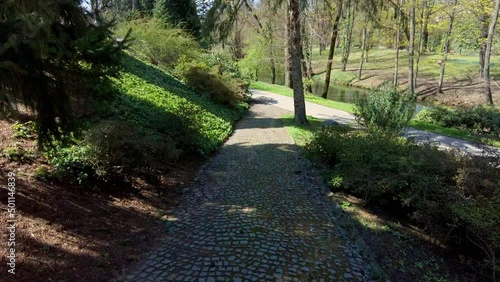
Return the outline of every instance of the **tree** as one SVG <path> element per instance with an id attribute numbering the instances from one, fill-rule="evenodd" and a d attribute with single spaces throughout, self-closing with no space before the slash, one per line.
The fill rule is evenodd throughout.
<path id="1" fill-rule="evenodd" d="M 160 18 L 164 18 L 168 22 L 175 25 L 181 25 L 187 30 L 191 32 L 194 36 L 198 38 L 200 37 L 201 23 L 197 13 L 196 1 L 192 0 L 157 0 L 154 7 L 153 13 L 155 17 Z"/>
<path id="2" fill-rule="evenodd" d="M 415 24 L 415 0 L 411 0 L 410 5 L 409 22 L 410 20 L 410 30 L 408 47 L 409 59 L 409 64 L 408 69 L 409 67 L 408 80 L 408 91 L 409 93 L 413 93 L 415 92 L 414 83 L 414 58 Z"/>
<path id="3" fill-rule="evenodd" d="M 95 93 L 97 85 L 107 80 L 107 75 L 116 75 L 119 68 L 121 50 L 125 43 L 117 43 L 112 39 L 110 29 L 113 23 L 105 22 L 97 15 L 85 14 L 78 1 L 66 0 L 34 0 L 30 1 L 5 1 L 0 8 L 0 65 L 0 94 L 4 104 L 11 105 L 22 103 L 31 109 L 35 113 L 40 144 L 71 130 L 72 110 L 70 101 L 76 98 L 87 97 Z"/>
<path id="4" fill-rule="evenodd" d="M 492 96 L 490 84 L 490 64 L 491 50 L 492 46 L 495 27 L 497 23 L 499 13 L 500 5 L 500 0 L 496 0 L 495 8 L 492 17 L 491 23 L 489 27 L 487 44 L 486 47 L 484 61 L 484 68 L 483 72 L 484 76 L 484 92 L 487 104 L 493 105 L 493 101 Z"/>
<path id="5" fill-rule="evenodd" d="M 362 41 L 361 54 L 360 63 L 358 71 L 357 78 L 359 80 L 361 80 L 362 75 L 363 65 L 365 61 L 365 57 L 367 46 L 367 29 L 368 21 L 365 21 L 362 32 Z"/>
<path id="6" fill-rule="evenodd" d="M 292 72 L 294 99 L 294 119 L 296 123 L 301 124 L 307 123 L 304 94 L 302 79 L 302 73 L 301 58 L 302 54 L 300 21 L 299 0 L 289 0 L 288 4 L 289 18 L 287 24 L 287 28 L 290 35 L 290 40 L 288 41 L 290 44 Z"/>
<path id="7" fill-rule="evenodd" d="M 436 92 L 438 94 L 442 92 L 442 87 L 444 79 L 445 67 L 446 62 L 450 44 L 450 38 L 452 30 L 455 17 L 455 11 L 458 0 L 454 0 L 451 14 L 449 16 L 449 24 L 447 33 L 446 33 L 443 58 L 440 62 L 441 67 L 440 72 L 440 76 L 438 86 Z"/>
<path id="8" fill-rule="evenodd" d="M 337 13 L 334 20 L 331 38 L 327 64 L 324 85 L 322 93 L 322 98 L 327 98 L 330 82 L 331 77 L 331 73 L 333 62 L 332 62 L 334 54 L 338 33 L 338 29 L 341 15 L 342 15 L 342 8 L 343 0 L 340 0 L 339 5 L 338 3 Z M 330 7 L 330 12 L 332 9 L 332 7 Z"/>

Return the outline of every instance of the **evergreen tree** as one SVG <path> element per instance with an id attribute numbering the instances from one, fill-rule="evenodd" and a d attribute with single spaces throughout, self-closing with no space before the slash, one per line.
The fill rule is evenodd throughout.
<path id="1" fill-rule="evenodd" d="M 119 55 L 124 43 L 118 43 L 113 40 L 110 33 L 111 23 L 106 23 L 84 11 L 78 0 L 21 0 L 17 1 L 4 1 L 0 8 L 0 98 L 4 109 L 21 102 L 35 113 L 40 141 L 47 141 L 70 129 L 72 108 L 70 101 L 76 98 L 84 98 L 96 92 L 97 86 L 106 81 L 106 77 L 117 73 L 119 64 Z"/>
<path id="2" fill-rule="evenodd" d="M 195 0 L 157 0 L 154 8 L 153 15 L 158 18 L 163 18 L 169 23 L 176 25 L 180 25 L 184 28 L 192 33 L 195 37 L 199 38 L 200 34 L 201 25 L 199 17 L 197 13 L 197 9 Z"/>

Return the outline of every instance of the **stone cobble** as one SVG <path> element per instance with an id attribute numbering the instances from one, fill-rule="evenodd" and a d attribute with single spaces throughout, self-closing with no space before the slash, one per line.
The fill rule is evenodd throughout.
<path id="1" fill-rule="evenodd" d="M 134 267 L 116 280 L 125 281 L 369 281 L 367 266 L 347 232 L 340 226 L 329 201 L 323 194 L 324 186 L 309 164 L 301 158 L 293 141 L 278 119 L 287 111 L 262 102 L 256 101 L 247 114 L 237 125 L 234 133 L 208 165 L 203 168 L 194 184 L 185 195 L 186 201 L 182 209 L 172 210 L 168 216 L 167 233 L 158 246 Z"/>

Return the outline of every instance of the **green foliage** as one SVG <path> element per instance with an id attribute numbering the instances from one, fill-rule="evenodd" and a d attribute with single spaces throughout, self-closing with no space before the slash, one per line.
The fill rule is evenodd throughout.
<path id="1" fill-rule="evenodd" d="M 398 133 L 402 131 L 411 119 L 415 109 L 414 97 L 408 94 L 400 93 L 395 89 L 386 86 L 371 91 L 369 96 L 361 95 L 355 100 L 357 115 L 357 119 L 358 123 L 364 126 L 369 130 L 381 130 L 390 133 Z"/>
<path id="2" fill-rule="evenodd" d="M 56 142 L 46 149 L 45 155 L 54 168 L 50 177 L 83 187 L 95 187 L 104 182 L 132 176 L 141 176 L 156 177 L 159 171 L 167 171 L 178 158 L 187 155 L 207 156 L 217 149 L 232 131 L 232 124 L 241 117 L 245 106 L 242 102 L 232 109 L 213 102 L 207 97 L 194 92 L 185 85 L 160 69 L 130 56 L 123 56 L 124 69 L 118 79 L 112 79 L 116 94 L 110 99 L 97 101 L 96 113 L 88 122 L 87 129 L 82 132 L 81 136 L 69 138 L 66 143 Z"/>
<path id="3" fill-rule="evenodd" d="M 173 25 L 179 25 L 184 28 L 190 33 L 196 37 L 200 36 L 201 23 L 197 13 L 195 0 L 157 0 L 154 6 L 153 13 L 154 17 Z"/>
<path id="4" fill-rule="evenodd" d="M 106 176 L 116 172 L 131 174 L 137 174 L 142 172 L 155 173 L 162 170 L 168 170 L 170 162 L 177 159 L 179 152 L 176 148 L 176 145 L 170 136 L 148 129 L 141 129 L 126 121 L 114 120 L 106 120 L 100 122 L 91 128 L 87 133 L 84 141 L 90 145 L 87 158 L 92 162 L 92 166 L 98 176 Z"/>
<path id="5" fill-rule="evenodd" d="M 452 109 L 441 107 L 435 107 L 421 111 L 417 116 L 417 120 L 445 127 L 466 130 L 472 133 L 487 136 L 500 137 L 500 109 L 492 107 L 484 107 L 480 106 L 470 109 Z"/>
<path id="6" fill-rule="evenodd" d="M 116 31 L 120 35 L 125 35 L 131 28 L 133 40 L 130 47 L 133 54 L 141 59 L 168 70 L 172 71 L 178 63 L 179 58 L 186 57 L 194 59 L 199 57 L 201 53 L 200 47 L 193 37 L 183 30 L 168 25 L 159 19 L 151 18 L 146 17 L 123 22 L 118 25 Z"/>
<path id="7" fill-rule="evenodd" d="M 16 142 L 16 143 L 4 149 L 2 153 L 2 156 L 6 158 L 7 160 L 12 161 L 24 163 L 31 162 L 38 157 L 34 150 L 25 150 L 20 144 Z"/>
<path id="8" fill-rule="evenodd" d="M 12 127 L 14 132 L 14 137 L 22 139 L 35 139 L 37 135 L 36 130 L 36 123 L 32 121 L 29 121 L 25 123 L 20 123 L 16 122 Z"/>
<path id="9" fill-rule="evenodd" d="M 233 108 L 237 107 L 238 103 L 244 101 L 245 89 L 240 89 L 229 80 L 225 80 L 222 76 L 214 72 L 204 63 L 185 60 L 181 60 L 178 66 L 175 68 L 174 73 L 184 81 L 189 86 L 197 92 L 205 94 L 212 100 L 216 102 Z"/>
<path id="10" fill-rule="evenodd" d="M 500 217 L 498 210 L 500 195 L 500 169 L 497 159 L 493 158 L 461 156 L 453 152 L 441 151 L 429 145 L 420 146 L 410 142 L 404 138 L 378 131 L 353 131 L 343 127 L 331 126 L 317 132 L 312 142 L 306 146 L 307 153 L 328 163 L 332 169 L 332 174 L 328 182 L 334 188 L 343 190 L 361 197 L 367 202 L 383 207 L 405 213 L 434 237 L 444 242 L 464 245 L 470 248 L 476 247 L 485 254 L 490 264 L 494 261 L 494 256 L 499 252 L 500 228 L 498 224 Z"/>
<path id="11" fill-rule="evenodd" d="M 204 63 L 216 73 L 221 76 L 222 76 L 226 79 L 242 79 L 245 77 L 241 73 L 237 63 L 235 62 L 229 57 L 221 53 L 212 51 L 211 53 L 203 53 L 198 60 Z"/>
<path id="12" fill-rule="evenodd" d="M 113 24 L 86 14 L 77 1 L 45 1 L 37 0 L 25 2 L 7 1 L 0 6 L 0 46 L 0 89 L 4 102 L 11 103 L 21 102 L 30 108 L 36 115 L 38 138 L 43 142 L 51 139 L 70 129 L 72 114 L 70 103 L 71 98 L 87 97 L 94 94 L 94 87 L 106 80 L 107 76 L 117 74 L 120 56 L 124 43 L 117 44 L 112 38 L 110 30 Z M 94 21 L 98 24 L 90 23 Z"/>
<path id="13" fill-rule="evenodd" d="M 60 142 L 53 142 L 49 148 L 48 146 L 44 154 L 50 164 L 54 166 L 54 169 L 50 175 L 50 178 L 54 178 L 61 182 L 69 183 L 79 185 L 82 187 L 87 187 L 96 183 L 98 179 L 98 177 L 88 158 L 88 153 L 90 148 L 89 145 L 82 142 L 76 142 L 76 144 L 71 146 L 67 146 Z"/>

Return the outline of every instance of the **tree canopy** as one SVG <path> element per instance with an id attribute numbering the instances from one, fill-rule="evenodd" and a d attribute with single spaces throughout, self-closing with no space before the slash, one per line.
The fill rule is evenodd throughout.
<path id="1" fill-rule="evenodd" d="M 40 140 L 48 140 L 70 128 L 72 115 L 71 102 L 75 99 L 96 93 L 95 87 L 106 80 L 106 76 L 115 74 L 118 69 L 120 52 L 124 45 L 114 41 L 110 30 L 112 23 L 103 21 L 100 17 L 85 11 L 77 0 L 38 0 L 34 1 L 4 1 L 0 8 L 0 95 L 3 107 L 15 108 L 20 102 L 30 108 L 36 116 Z"/>

